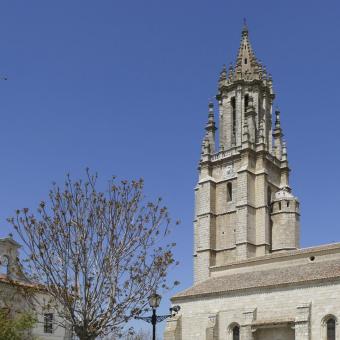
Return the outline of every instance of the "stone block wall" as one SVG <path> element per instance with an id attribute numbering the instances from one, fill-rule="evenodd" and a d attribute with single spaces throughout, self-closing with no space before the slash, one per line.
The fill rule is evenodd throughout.
<path id="1" fill-rule="evenodd" d="M 209 317 L 216 315 L 218 321 L 215 331 L 218 340 L 232 340 L 230 326 L 237 323 L 241 326 L 241 335 L 240 340 L 277 340 L 269 337 L 274 334 L 277 336 L 287 334 L 287 338 L 283 337 L 282 340 L 289 340 L 293 333 L 296 340 L 327 340 L 324 337 L 323 320 L 326 315 L 334 315 L 339 321 L 340 315 L 340 279 L 339 281 L 320 284 L 261 290 L 208 297 L 198 297 L 192 301 L 176 301 L 181 307 L 181 320 L 182 334 L 174 340 L 207 340 L 206 331 L 211 325 Z M 340 340 L 340 325 L 337 324 L 337 339 Z"/>

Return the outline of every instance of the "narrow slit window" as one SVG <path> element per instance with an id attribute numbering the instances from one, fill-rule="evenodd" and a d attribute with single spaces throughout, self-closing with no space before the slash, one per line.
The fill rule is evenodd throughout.
<path id="1" fill-rule="evenodd" d="M 236 132 L 236 106 L 235 97 L 232 97 L 231 99 L 231 103 L 232 119 L 232 135 L 235 136 Z"/>
<path id="2" fill-rule="evenodd" d="M 227 182 L 227 201 L 230 202 L 233 200 L 232 185 L 233 184 L 229 182 L 228 184 Z"/>
<path id="3" fill-rule="evenodd" d="M 270 247 L 270 251 L 274 250 L 273 249 L 273 226 L 272 219 L 270 219 L 269 224 L 269 233 Z"/>
<path id="4" fill-rule="evenodd" d="M 244 59 L 244 64 L 247 64 L 247 58 Z"/>
<path id="5" fill-rule="evenodd" d="M 269 186 L 267 189 L 267 206 L 270 207 L 271 205 L 271 198 L 272 192 L 271 194 L 271 189 Z"/>

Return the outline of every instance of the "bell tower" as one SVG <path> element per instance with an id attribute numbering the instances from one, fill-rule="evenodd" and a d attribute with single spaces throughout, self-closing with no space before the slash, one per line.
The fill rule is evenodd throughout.
<path id="1" fill-rule="evenodd" d="M 209 104 L 208 117 L 199 166 L 199 179 L 195 191 L 194 250 L 194 263 L 195 283 L 209 278 L 211 270 L 215 267 L 275 252 L 297 249 L 299 245 L 299 202 L 292 194 L 289 184 L 289 170 L 286 146 L 283 137 L 279 110 L 275 112 L 274 130 L 272 122 L 272 108 L 275 97 L 271 76 L 256 57 L 249 40 L 248 28 L 245 23 L 242 32 L 240 45 L 235 65 L 223 68 L 218 81 L 218 92 L 216 96 L 218 104 L 219 145 L 215 145 L 215 134 L 216 128 L 213 102 Z"/>

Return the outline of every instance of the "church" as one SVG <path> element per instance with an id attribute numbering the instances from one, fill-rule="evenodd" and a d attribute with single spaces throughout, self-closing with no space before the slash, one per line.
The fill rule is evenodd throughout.
<path id="1" fill-rule="evenodd" d="M 195 189 L 194 238 L 194 285 L 172 297 L 172 303 L 181 306 L 180 314 L 167 321 L 164 340 L 340 340 L 340 243 L 329 244 L 307 248 L 300 248 L 300 224 L 299 202 L 289 184 L 289 166 L 287 148 L 283 136 L 279 110 L 273 111 L 274 92 L 272 78 L 256 57 L 249 40 L 248 27 L 244 25 L 239 49 L 235 65 L 223 69 L 219 77 L 217 98 L 218 106 L 218 137 L 213 103 L 209 103 L 208 116 L 199 164 L 198 182 Z"/>

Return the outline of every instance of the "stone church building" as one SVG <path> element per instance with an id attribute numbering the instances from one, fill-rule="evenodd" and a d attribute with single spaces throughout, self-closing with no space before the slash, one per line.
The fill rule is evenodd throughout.
<path id="1" fill-rule="evenodd" d="M 199 165 L 199 177 L 195 192 L 194 249 L 194 286 L 172 297 L 172 303 L 181 306 L 180 314 L 168 321 L 164 336 L 166 340 L 340 340 L 340 332 L 340 243 L 330 244 L 307 248 L 300 248 L 299 202 L 289 184 L 289 167 L 287 150 L 282 131 L 279 111 L 272 112 L 273 102 L 275 98 L 271 77 L 255 56 L 249 40 L 248 28 L 243 26 L 241 41 L 235 66 L 221 71 L 217 96 L 219 116 L 219 148 L 215 144 L 216 128 L 213 103 L 209 104 L 208 120 Z"/>

